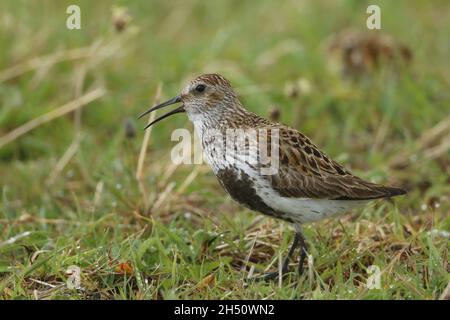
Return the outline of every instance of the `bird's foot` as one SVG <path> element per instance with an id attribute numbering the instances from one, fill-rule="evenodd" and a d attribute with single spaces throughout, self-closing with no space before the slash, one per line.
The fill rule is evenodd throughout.
<path id="1" fill-rule="evenodd" d="M 306 242 L 302 235 L 301 230 L 299 226 L 297 226 L 295 235 L 294 240 L 289 250 L 288 254 L 284 260 L 280 270 L 273 272 L 261 273 L 263 274 L 253 277 L 249 278 L 249 280 L 256 281 L 271 281 L 277 279 L 281 276 L 282 277 L 289 272 L 289 261 L 292 255 L 296 248 L 300 248 L 300 257 L 297 268 L 299 278 L 303 274 L 304 268 L 304 264 L 305 260 L 308 255 Z"/>
<path id="2" fill-rule="evenodd" d="M 265 282 L 273 281 L 279 278 L 280 277 L 280 273 L 279 271 L 276 271 L 272 272 L 266 272 L 254 277 L 253 277 L 249 279 L 256 282 L 263 281 L 267 281 Z M 288 270 L 282 270 L 281 274 L 281 278 L 282 277 L 288 273 Z"/>

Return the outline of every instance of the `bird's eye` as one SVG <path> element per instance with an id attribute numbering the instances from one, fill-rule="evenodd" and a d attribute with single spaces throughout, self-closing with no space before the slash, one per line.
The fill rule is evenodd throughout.
<path id="1" fill-rule="evenodd" d="M 203 92 L 205 90 L 206 86 L 202 84 L 200 84 L 195 87 L 195 91 L 199 92 Z"/>

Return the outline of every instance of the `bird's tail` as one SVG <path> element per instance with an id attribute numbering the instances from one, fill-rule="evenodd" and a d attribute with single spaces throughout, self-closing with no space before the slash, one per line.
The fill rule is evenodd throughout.
<path id="1" fill-rule="evenodd" d="M 382 196 L 387 198 L 396 196 L 403 195 L 407 193 L 407 191 L 401 188 L 395 187 L 384 186 L 380 187 L 381 191 L 386 195 Z"/>

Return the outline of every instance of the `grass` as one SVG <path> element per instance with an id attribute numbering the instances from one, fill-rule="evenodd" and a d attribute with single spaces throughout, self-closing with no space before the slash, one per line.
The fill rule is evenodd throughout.
<path id="1" fill-rule="evenodd" d="M 413 63 L 396 72 L 374 72 L 353 82 L 332 71 L 322 45 L 329 35 L 349 27 L 365 31 L 366 4 L 359 1 L 288 1 L 282 5 L 269 1 L 225 1 L 203 2 L 191 0 L 182 2 L 78 1 L 82 11 L 82 30 L 67 31 L 65 8 L 74 1 L 1 1 L 0 12 L 0 140 L 25 123 L 42 116 L 47 122 L 39 122 L 31 131 L 22 130 L 0 148 L 0 297 L 4 299 L 405 299 L 429 299 L 448 298 L 449 269 L 448 251 L 450 175 L 449 148 L 450 63 L 448 59 L 450 12 L 447 1 L 375 1 L 382 9 L 382 30 L 401 40 L 413 51 Z M 392 202 L 377 202 L 340 218 L 304 226 L 313 260 L 302 277 L 291 275 L 281 283 L 247 282 L 249 269 L 277 268 L 280 252 L 285 254 L 292 238 L 290 225 L 257 215 L 237 205 L 224 193 L 206 165 L 172 165 L 170 131 L 180 127 L 193 128 L 182 114 L 160 124 L 152 130 L 140 180 L 135 179 L 145 122 L 137 122 L 135 117 L 153 102 L 158 85 L 162 85 L 161 99 L 173 97 L 185 81 L 198 73 L 219 71 L 232 81 L 246 106 L 265 117 L 273 107 L 281 111 L 281 121 L 302 131 L 330 155 L 362 177 L 407 188 L 409 194 Z M 125 6 L 134 20 L 120 33 L 111 24 L 111 6 Z M 68 268 L 74 265 L 81 268 L 81 289 L 67 289 Z M 297 97 L 286 95 L 285 89 L 302 77 L 312 89 Z M 371 264 L 381 270 L 381 288 L 369 290 L 366 285 Z M 106 89 L 106 93 L 81 107 L 79 98 L 96 89 Z M 56 118 L 49 117 L 60 107 L 74 100 L 76 111 Z"/>

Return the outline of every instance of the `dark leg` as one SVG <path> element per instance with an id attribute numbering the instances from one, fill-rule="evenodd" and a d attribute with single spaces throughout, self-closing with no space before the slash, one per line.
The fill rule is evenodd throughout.
<path id="1" fill-rule="evenodd" d="M 283 276 L 288 270 L 288 265 L 291 258 L 296 248 L 300 247 L 300 257 L 298 265 L 298 273 L 300 277 L 303 272 L 304 267 L 303 266 L 308 253 L 307 252 L 307 247 L 306 242 L 302 234 L 301 227 L 299 224 L 295 224 L 295 233 L 294 240 L 285 259 L 284 259 L 281 272 Z M 267 273 L 264 275 L 256 278 L 256 280 L 272 280 L 278 278 L 279 274 L 279 270 L 275 272 Z"/>
<path id="2" fill-rule="evenodd" d="M 300 230 L 295 233 L 298 234 L 299 238 L 300 257 L 298 267 L 298 271 L 299 277 L 303 272 L 303 267 L 305 259 L 307 255 L 307 247 L 306 242 Z"/>
<path id="3" fill-rule="evenodd" d="M 281 276 L 283 276 L 288 270 L 288 265 L 293 253 L 294 253 L 295 249 L 299 246 L 299 242 L 301 242 L 303 238 L 301 234 L 301 233 L 296 232 L 294 238 L 293 242 L 290 248 L 288 253 L 283 262 L 281 272 Z M 273 272 L 267 273 L 260 277 L 257 278 L 260 280 L 271 280 L 276 279 L 279 275 L 279 271 L 277 271 Z"/>

